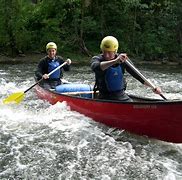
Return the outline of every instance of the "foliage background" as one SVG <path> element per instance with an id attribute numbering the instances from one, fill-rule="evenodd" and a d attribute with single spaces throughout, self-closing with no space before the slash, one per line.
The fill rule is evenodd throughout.
<path id="1" fill-rule="evenodd" d="M 12 56 L 23 53 L 45 52 L 45 45 L 50 41 L 54 41 L 58 45 L 60 53 L 64 52 L 71 53 L 83 54 L 87 56 L 91 56 L 96 53 L 100 53 L 99 45 L 103 37 L 107 35 L 113 35 L 119 40 L 120 44 L 119 51 L 126 52 L 132 56 L 139 57 L 146 60 L 165 59 L 178 59 L 182 57 L 182 4 L 181 0 L 114 0 L 110 1 L 106 0 L 34 0 L 0 0 L 0 48 L 1 54 Z"/>

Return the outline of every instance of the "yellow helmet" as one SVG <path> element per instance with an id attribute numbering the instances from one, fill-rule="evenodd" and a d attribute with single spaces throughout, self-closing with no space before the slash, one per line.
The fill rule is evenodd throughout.
<path id="1" fill-rule="evenodd" d="M 57 45 L 53 42 L 49 42 L 46 46 L 46 51 L 49 49 L 56 49 L 57 51 Z"/>
<path id="2" fill-rule="evenodd" d="M 118 41 L 115 37 L 111 36 L 106 36 L 101 42 L 100 47 L 102 51 L 113 51 L 117 52 L 119 45 Z"/>

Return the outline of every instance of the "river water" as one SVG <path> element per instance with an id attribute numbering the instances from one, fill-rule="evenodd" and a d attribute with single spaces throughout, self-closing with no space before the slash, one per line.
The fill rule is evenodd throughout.
<path id="1" fill-rule="evenodd" d="M 33 77 L 36 64 L 17 64 L 12 65 L 0 64 L 0 166 L 0 180 L 10 179 L 53 180 L 182 180 L 182 144 L 174 144 L 131 134 L 123 130 L 116 130 L 95 122 L 91 119 L 77 112 L 71 111 L 65 102 L 52 105 L 37 98 L 33 90 L 28 91 L 23 101 L 18 105 L 2 105 L 2 99 L 15 92 L 23 91 L 35 83 Z M 182 99 L 182 68 L 174 66 L 149 65 L 151 66 L 143 66 L 139 68 L 152 82 L 162 88 L 165 96 L 169 99 Z M 88 66 L 81 67 L 72 65 L 72 71 L 64 73 L 64 78 L 71 82 L 77 82 L 93 84 L 94 79 L 94 75 Z M 160 98 L 160 96 L 154 94 L 150 88 L 146 88 L 127 74 L 128 82 L 128 88 L 126 92 L 149 97 Z"/>

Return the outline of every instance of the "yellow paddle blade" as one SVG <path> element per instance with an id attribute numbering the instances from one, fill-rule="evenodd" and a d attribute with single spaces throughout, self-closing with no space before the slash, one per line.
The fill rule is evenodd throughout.
<path id="1" fill-rule="evenodd" d="M 5 99 L 3 101 L 4 104 L 15 103 L 17 104 L 21 102 L 24 97 L 24 92 L 16 92 L 18 93 L 14 93 L 9 96 Z"/>

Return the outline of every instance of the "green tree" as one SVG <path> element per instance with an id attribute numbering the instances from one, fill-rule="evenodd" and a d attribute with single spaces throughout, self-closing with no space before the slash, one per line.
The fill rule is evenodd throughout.
<path id="1" fill-rule="evenodd" d="M 1 46 L 2 50 L 8 54 L 12 56 L 14 56 L 21 51 L 25 49 L 24 47 L 25 47 L 29 40 L 29 33 L 26 28 L 26 22 L 27 20 L 25 15 L 24 17 L 24 6 L 23 1 L 19 0 L 2 0 L 1 2 L 0 15 L 0 23 L 1 21 L 0 31 L 1 37 L 0 35 Z"/>
<path id="2" fill-rule="evenodd" d="M 21 52 L 45 51 L 45 46 L 49 41 L 53 41 L 57 43 L 60 51 L 66 51 L 79 53 L 83 53 L 89 56 L 99 51 L 99 45 L 102 38 L 107 35 L 113 35 L 119 40 L 120 44 L 119 51 L 126 52 L 130 55 L 142 57 L 146 59 L 154 59 L 164 57 L 170 57 L 177 58 L 182 55 L 182 22 L 181 18 L 182 14 L 182 9 L 180 8 L 182 4 L 181 0 L 153 0 L 149 1 L 145 0 L 115 0 L 111 1 L 101 0 L 32 0 L 0 0 L 1 4 L 0 9 L 0 50 L 9 55 L 15 55 Z"/>

